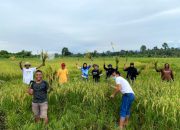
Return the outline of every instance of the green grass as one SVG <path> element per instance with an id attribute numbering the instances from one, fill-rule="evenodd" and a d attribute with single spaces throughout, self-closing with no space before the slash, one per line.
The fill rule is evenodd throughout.
<path id="1" fill-rule="evenodd" d="M 99 84 L 94 84 L 92 81 L 92 76 L 90 76 L 90 81 L 88 82 L 81 81 L 80 77 L 81 73 L 75 66 L 78 58 L 65 58 L 63 59 L 57 59 L 47 62 L 46 67 L 42 68 L 46 80 L 52 77 L 49 75 L 60 67 L 60 63 L 65 62 L 70 73 L 70 81 L 67 85 L 58 86 L 57 82 L 53 81 L 51 86 L 53 90 L 49 92 L 49 124 L 48 126 L 49 130 L 113 130 L 117 129 L 117 123 L 121 97 L 120 93 L 114 100 L 108 99 L 113 90 L 109 86 L 109 84 L 113 84 L 113 81 L 105 81 L 105 72 L 103 71 L 104 75 Z M 179 130 L 180 126 L 180 79 L 179 81 L 180 73 L 180 60 L 177 58 L 160 58 L 156 59 L 150 58 L 129 58 L 127 62 L 134 62 L 137 68 L 146 65 L 145 69 L 138 77 L 136 82 L 133 86 L 136 96 L 136 100 L 133 105 L 130 123 L 127 129 L 130 130 Z M 27 86 L 22 83 L 22 75 L 17 63 L 22 59 L 13 60 L 5 59 L 0 59 L 0 118 L 0 128 L 4 128 L 4 124 L 7 130 L 44 130 L 45 126 L 41 123 L 39 124 L 35 124 L 31 110 L 31 103 L 32 97 L 26 94 Z M 172 83 L 162 82 L 160 78 L 160 74 L 156 73 L 153 67 L 153 63 L 155 60 L 159 60 L 159 67 L 162 67 L 167 61 L 175 72 L 175 82 Z M 120 58 L 119 70 L 125 78 L 125 74 L 122 70 L 126 58 Z M 93 63 L 99 64 L 101 69 L 103 70 L 103 58 L 96 58 Z M 26 61 L 30 61 L 34 67 L 40 64 L 40 60 L 36 59 L 26 59 Z M 115 58 L 109 58 L 105 58 L 106 64 L 112 63 L 115 67 Z M 80 65 L 85 62 L 89 63 L 91 62 L 87 59 L 82 58 L 78 60 Z"/>

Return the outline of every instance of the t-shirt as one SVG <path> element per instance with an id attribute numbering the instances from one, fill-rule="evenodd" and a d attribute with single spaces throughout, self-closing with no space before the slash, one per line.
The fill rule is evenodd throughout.
<path id="1" fill-rule="evenodd" d="M 49 87 L 49 84 L 45 81 L 40 82 L 42 83 L 37 83 L 33 81 L 30 87 L 31 87 L 32 90 L 33 88 L 33 103 L 40 103 L 47 102 L 47 91 Z"/>
<path id="2" fill-rule="evenodd" d="M 138 74 L 138 72 L 136 68 L 132 67 L 129 67 L 127 68 L 123 71 L 127 71 L 127 75 L 126 78 L 129 79 L 130 77 L 131 80 L 135 80 Z"/>
<path id="3" fill-rule="evenodd" d="M 91 66 L 87 66 L 86 68 L 81 67 L 82 76 L 86 78 L 88 78 L 89 68 L 90 70 Z"/>
<path id="4" fill-rule="evenodd" d="M 95 69 L 93 69 L 92 72 L 93 78 L 99 78 L 100 76 L 100 71 Z"/>
<path id="5" fill-rule="evenodd" d="M 104 68 L 106 71 L 106 78 L 112 77 L 111 76 L 113 72 L 118 70 L 118 67 L 114 68 L 116 69 L 112 68 L 107 68 L 104 64 Z"/>
<path id="6" fill-rule="evenodd" d="M 122 77 L 121 78 L 120 76 L 116 78 L 116 84 L 122 85 L 121 86 L 121 90 L 120 90 L 122 94 L 129 93 L 133 93 L 134 95 L 134 92 L 131 87 L 128 81 Z"/>
<path id="7" fill-rule="evenodd" d="M 34 72 L 36 71 L 36 68 L 28 68 L 30 69 L 23 68 L 22 73 L 23 71 L 23 81 L 24 83 L 29 85 L 30 81 L 34 80 L 33 79 Z"/>
<path id="8" fill-rule="evenodd" d="M 67 74 L 68 76 L 68 70 L 66 69 L 59 69 L 57 75 L 59 78 L 59 83 L 66 83 L 68 79 Z"/>

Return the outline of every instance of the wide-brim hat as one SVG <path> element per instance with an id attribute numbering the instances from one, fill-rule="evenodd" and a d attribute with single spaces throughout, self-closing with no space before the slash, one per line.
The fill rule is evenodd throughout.
<path id="1" fill-rule="evenodd" d="M 31 66 L 31 63 L 29 62 L 25 62 L 24 66 Z"/>

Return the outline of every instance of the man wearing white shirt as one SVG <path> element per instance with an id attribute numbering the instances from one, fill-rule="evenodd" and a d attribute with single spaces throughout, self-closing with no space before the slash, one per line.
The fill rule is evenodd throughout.
<path id="1" fill-rule="evenodd" d="M 23 77 L 23 83 L 27 84 L 28 86 L 33 79 L 34 75 L 34 74 L 36 70 L 37 69 L 38 69 L 46 64 L 43 62 L 40 66 L 36 67 L 31 67 L 31 64 L 29 62 L 25 62 L 24 66 L 23 68 L 22 62 L 22 60 L 19 64 L 21 71 L 22 69 Z"/>
<path id="2" fill-rule="evenodd" d="M 132 104 L 135 99 L 134 92 L 131 87 L 128 81 L 122 77 L 121 77 L 119 72 L 117 71 L 118 72 L 113 72 L 112 75 L 115 80 L 116 84 L 115 89 L 112 95 L 111 94 L 111 98 L 114 98 L 117 93 L 121 92 L 123 94 L 122 99 L 120 110 L 120 117 L 119 126 L 122 130 L 128 123 L 128 122 L 130 115 L 130 111 Z"/>

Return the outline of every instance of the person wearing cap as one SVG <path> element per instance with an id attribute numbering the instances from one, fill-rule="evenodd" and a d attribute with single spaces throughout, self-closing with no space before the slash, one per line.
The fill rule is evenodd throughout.
<path id="1" fill-rule="evenodd" d="M 129 80 L 127 81 L 132 81 L 132 83 L 133 83 L 137 76 L 138 74 L 139 76 L 139 73 L 136 68 L 135 69 L 134 63 L 130 63 L 130 65 L 128 68 L 125 63 L 124 65 L 124 71 L 128 72 L 127 73 L 127 74 L 126 78 Z"/>
<path id="2" fill-rule="evenodd" d="M 106 79 L 110 78 L 112 74 L 114 71 L 118 71 L 118 65 L 116 65 L 116 68 L 113 68 L 112 64 L 109 64 L 107 68 L 104 62 L 104 70 L 106 70 Z"/>
<path id="3" fill-rule="evenodd" d="M 40 65 L 37 67 L 31 67 L 31 63 L 30 62 L 26 62 L 25 61 L 24 66 L 23 68 L 22 62 L 22 60 L 19 64 L 20 69 L 22 70 L 23 76 L 23 83 L 28 84 L 29 86 L 30 82 L 34 79 L 33 78 L 35 71 L 43 66 L 45 66 L 45 63 L 44 62 Z"/>
<path id="4" fill-rule="evenodd" d="M 112 73 L 112 75 L 116 83 L 115 87 L 112 87 L 115 89 L 113 93 L 110 97 L 110 98 L 114 98 L 116 95 L 117 94 L 121 92 L 122 94 L 122 99 L 120 109 L 120 114 L 119 112 L 120 117 L 119 124 L 120 129 L 122 129 L 126 126 L 128 125 L 129 117 L 130 117 L 130 113 L 132 105 L 132 103 L 133 103 L 135 99 L 135 95 L 133 90 L 130 85 L 128 81 L 122 77 L 121 76 L 119 72 L 117 71 L 116 71 Z"/>
<path id="5" fill-rule="evenodd" d="M 164 64 L 164 68 L 158 69 L 157 65 L 157 61 L 155 64 L 155 68 L 156 72 L 160 72 L 161 74 L 161 79 L 164 81 L 174 81 L 174 75 L 172 69 L 171 69 L 169 64 L 167 63 Z"/>
<path id="6" fill-rule="evenodd" d="M 94 64 L 93 67 L 92 74 L 94 82 L 98 83 L 100 80 L 100 76 L 102 75 L 102 71 L 99 70 L 99 66 L 96 64 Z"/>
<path id="7" fill-rule="evenodd" d="M 68 81 L 68 70 L 66 69 L 66 65 L 67 64 L 63 63 L 61 64 L 61 68 L 58 70 L 57 75 L 59 79 L 59 83 L 62 84 L 69 82 Z"/>

